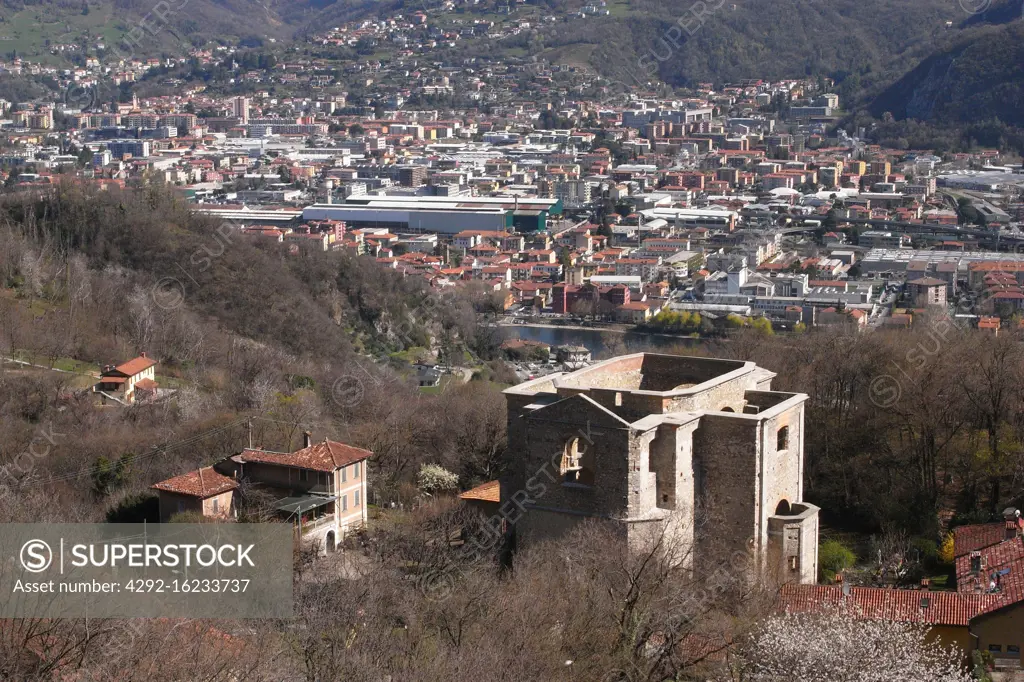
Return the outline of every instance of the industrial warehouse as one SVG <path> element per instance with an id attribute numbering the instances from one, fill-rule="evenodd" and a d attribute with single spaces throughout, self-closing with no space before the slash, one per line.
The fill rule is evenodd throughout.
<path id="1" fill-rule="evenodd" d="M 344 221 L 350 229 L 367 228 L 385 228 L 394 232 L 421 232 L 445 234 L 456 234 L 467 229 L 501 231 L 514 229 L 519 232 L 534 232 L 546 230 L 548 218 L 562 214 L 562 203 L 559 199 L 503 197 L 451 197 L 411 196 L 403 197 L 358 195 L 350 197 L 342 204 L 321 203 L 308 206 L 302 212 L 302 220 L 329 220 Z"/>

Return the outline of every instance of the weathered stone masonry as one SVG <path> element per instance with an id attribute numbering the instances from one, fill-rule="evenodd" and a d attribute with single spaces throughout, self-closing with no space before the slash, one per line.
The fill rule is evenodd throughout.
<path id="1" fill-rule="evenodd" d="M 680 547 L 692 548 L 686 561 L 691 564 L 712 563 L 739 552 L 750 558 L 762 573 L 784 582 L 814 583 L 817 573 L 818 508 L 803 501 L 804 394 L 770 391 L 773 373 L 749 362 L 643 353 L 614 358 L 575 372 L 551 375 L 507 389 L 509 451 L 513 459 L 512 473 L 501 482 L 503 509 L 518 509 L 511 531 L 519 544 L 534 538 L 560 536 L 585 518 L 608 519 L 627 542 L 639 543 L 650 529 L 664 527 Z"/>

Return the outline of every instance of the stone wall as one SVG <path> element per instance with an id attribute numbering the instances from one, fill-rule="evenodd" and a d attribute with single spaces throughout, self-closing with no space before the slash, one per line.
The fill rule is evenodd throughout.
<path id="1" fill-rule="evenodd" d="M 716 570 L 738 556 L 753 556 L 761 570 L 785 573 L 796 556 L 793 572 L 801 582 L 814 582 L 817 569 L 817 510 L 809 505 L 798 507 L 808 513 L 796 520 L 790 512 L 802 501 L 804 395 L 769 391 L 772 373 L 748 363 L 655 355 L 621 357 L 576 373 L 530 382 L 505 391 L 508 402 L 509 473 L 501 482 L 501 513 L 519 539 L 558 537 L 588 518 L 608 520 L 637 549 L 667 528 L 674 546 L 688 548 L 686 561 L 702 572 Z M 567 480 L 560 471 L 568 444 L 576 440 L 585 452 L 580 480 Z M 702 382 L 679 389 L 682 380 Z"/>
<path id="2" fill-rule="evenodd" d="M 697 534 L 695 560 L 700 563 L 717 561 L 720 556 L 756 549 L 755 544 L 758 478 L 758 454 L 760 446 L 760 424 L 758 419 L 708 414 L 701 417 L 699 426 L 694 433 L 694 467 L 698 481 L 700 497 L 698 501 L 700 530 Z"/>

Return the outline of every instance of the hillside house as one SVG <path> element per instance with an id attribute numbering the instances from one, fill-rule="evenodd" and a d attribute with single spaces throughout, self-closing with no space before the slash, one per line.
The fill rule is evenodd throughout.
<path id="1" fill-rule="evenodd" d="M 247 481 L 252 487 L 270 494 L 273 513 L 293 524 L 296 539 L 305 544 L 316 544 L 332 553 L 346 533 L 363 526 L 367 520 L 367 476 L 366 463 L 372 452 L 327 439 L 314 444 L 308 431 L 304 436 L 304 448 L 288 453 L 249 448 L 212 466 L 156 483 L 152 486 L 159 494 L 161 522 L 180 512 L 195 511 L 208 517 L 233 518 L 238 505 L 237 496 L 241 481 Z"/>
<path id="2" fill-rule="evenodd" d="M 923 623 L 930 627 L 929 638 L 945 646 L 954 645 L 963 652 L 965 665 L 976 649 L 992 655 L 993 667 L 1000 673 L 1021 674 L 1021 648 L 1024 644 L 1024 523 L 1018 510 L 1011 508 L 1004 511 L 1004 521 L 960 526 L 953 530 L 957 591 L 933 591 L 924 583 L 920 589 L 898 589 L 844 585 L 785 585 L 780 596 L 779 610 L 797 613 L 816 612 L 828 605 L 855 604 L 860 617 Z"/>
<path id="3" fill-rule="evenodd" d="M 155 398 L 158 392 L 158 386 L 155 380 L 155 368 L 157 361 L 150 359 L 144 351 L 140 356 L 118 366 L 108 365 L 103 367 L 99 381 L 93 387 L 93 392 L 102 394 L 124 404 L 131 404 L 137 400 L 145 400 Z"/>
<path id="4" fill-rule="evenodd" d="M 158 493 L 161 522 L 168 522 L 172 516 L 184 513 L 197 513 L 209 518 L 233 518 L 235 512 L 234 495 L 239 486 L 238 482 L 232 477 L 222 475 L 212 467 L 205 467 L 158 483 L 151 486 Z"/>

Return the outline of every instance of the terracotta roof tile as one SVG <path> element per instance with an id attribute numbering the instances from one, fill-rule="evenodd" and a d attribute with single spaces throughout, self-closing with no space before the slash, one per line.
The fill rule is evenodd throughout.
<path id="1" fill-rule="evenodd" d="M 327 472 L 331 472 L 355 462 L 367 459 L 373 455 L 370 451 L 325 439 L 322 443 L 316 443 L 292 453 L 281 453 L 259 450 L 245 449 L 240 456 L 242 462 L 264 463 Z"/>
<path id="2" fill-rule="evenodd" d="M 1005 523 L 1001 522 L 995 523 L 975 524 L 959 526 L 953 529 L 954 541 L 954 555 L 958 557 L 999 543 L 1006 539 Z"/>
<path id="3" fill-rule="evenodd" d="M 196 497 L 205 498 L 238 488 L 238 484 L 234 479 L 223 475 L 217 472 L 211 467 L 207 467 L 156 483 L 150 487 L 169 492 Z"/>
<path id="4" fill-rule="evenodd" d="M 485 483 L 461 494 L 459 499 L 468 500 L 475 500 L 495 503 L 500 502 L 500 486 L 499 481 L 495 480 Z"/>
<path id="5" fill-rule="evenodd" d="M 1024 601 L 1024 537 L 1016 536 L 976 550 L 981 568 L 976 573 L 972 568 L 971 561 L 972 553 L 958 555 L 956 561 L 957 587 L 961 594 L 983 594 L 996 600 L 984 611 L 989 611 L 1022 601 Z M 994 523 L 985 525 L 1006 535 L 1007 531 L 1019 532 L 1018 521 L 1007 521 Z"/>
<path id="6" fill-rule="evenodd" d="M 143 356 L 139 356 L 123 364 L 116 367 L 116 370 L 130 377 L 158 364 L 153 359 Z"/>
<path id="7" fill-rule="evenodd" d="M 855 606 L 862 617 L 907 622 L 916 622 L 939 625 L 966 626 L 973 617 L 999 604 L 1001 600 L 996 595 L 967 594 L 951 592 L 865 587 L 850 587 L 848 595 L 844 595 L 842 585 L 809 585 L 789 584 L 782 588 L 778 607 L 780 611 L 795 613 L 815 613 L 826 607 L 843 604 Z"/>

